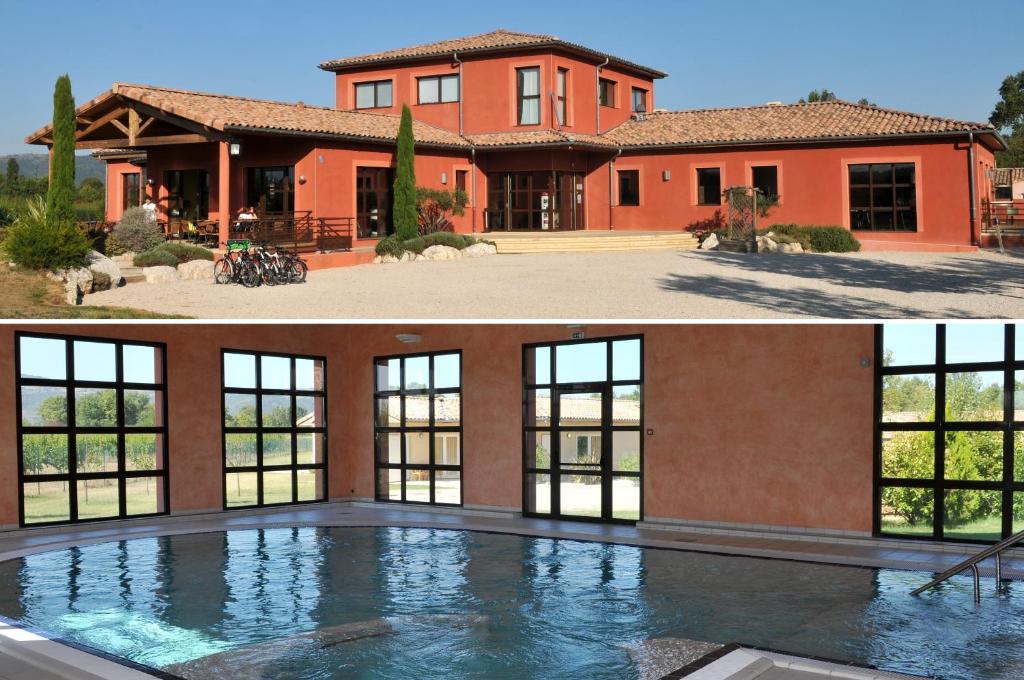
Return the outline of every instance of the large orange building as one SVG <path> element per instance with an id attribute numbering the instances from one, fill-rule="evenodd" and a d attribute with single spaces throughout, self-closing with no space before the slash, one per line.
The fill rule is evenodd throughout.
<path id="1" fill-rule="evenodd" d="M 399 112 L 408 104 L 415 120 L 417 182 L 422 186 L 465 189 L 470 207 L 453 225 L 460 233 L 505 230 L 682 230 L 713 221 L 723 210 L 722 190 L 731 186 L 754 186 L 780 199 L 769 222 L 840 225 L 853 230 L 867 249 L 970 250 L 982 241 L 980 212 L 992 192 L 993 153 L 1005 144 L 992 126 L 839 101 L 671 112 L 656 108 L 655 84 L 666 73 L 554 37 L 498 30 L 490 33 L 326 62 L 319 67 L 335 75 L 336 106 L 328 108 L 121 83 L 79 108 L 78 148 L 120 150 L 108 157 L 108 220 L 117 220 L 124 208 L 151 196 L 164 219 L 215 220 L 221 242 L 230 236 L 232 216 L 243 206 L 254 205 L 261 212 L 351 219 L 356 244 L 368 245 L 393 229 L 390 212 Z M 31 144 L 51 144 L 49 126 L 27 137 Z"/>

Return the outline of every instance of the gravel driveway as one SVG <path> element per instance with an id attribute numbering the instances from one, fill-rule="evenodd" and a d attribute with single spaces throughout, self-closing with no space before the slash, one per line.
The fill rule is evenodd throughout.
<path id="1" fill-rule="evenodd" d="M 471 260 L 369 265 L 312 272 L 306 284 L 254 289 L 187 281 L 168 284 L 139 283 L 88 296 L 86 304 L 125 306 L 206 318 L 465 319 L 543 319 L 668 318 L 679 319 L 828 317 L 833 318 L 1024 318 L 1024 254 L 1000 255 L 989 252 L 966 254 L 886 253 L 775 255 L 756 256 L 700 251 L 633 252 L 502 255 Z"/>

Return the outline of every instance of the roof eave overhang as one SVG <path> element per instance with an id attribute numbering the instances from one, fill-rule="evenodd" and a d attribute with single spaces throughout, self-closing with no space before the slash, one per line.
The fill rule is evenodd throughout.
<path id="1" fill-rule="evenodd" d="M 613 152 L 617 150 L 618 146 L 591 144 L 593 143 L 569 142 L 546 142 L 542 143 L 526 143 L 491 145 L 482 145 L 478 143 L 474 143 L 474 147 L 478 152 L 499 151 L 536 150 L 575 150 L 602 151 Z"/>
<path id="2" fill-rule="evenodd" d="M 228 133 L 261 135 L 266 136 L 284 136 L 301 138 L 356 142 L 360 143 L 393 146 L 397 144 L 397 140 L 377 137 L 337 133 L 289 130 L 231 125 L 226 125 L 223 130 Z M 424 141 L 415 141 L 416 148 L 431 148 L 455 151 L 469 151 L 471 147 L 470 143 L 454 144 Z"/>
<path id="3" fill-rule="evenodd" d="M 361 70 L 371 67 L 408 63 L 416 63 L 442 60 L 455 53 L 461 55 L 474 54 L 489 54 L 515 52 L 520 53 L 551 49 L 557 49 L 570 53 L 590 57 L 600 62 L 607 58 L 616 67 L 654 79 L 662 79 L 667 77 L 667 73 L 596 51 L 558 41 L 551 41 L 542 43 L 514 46 L 475 48 L 423 55 L 387 57 L 359 62 L 339 63 L 332 61 L 324 61 L 317 67 L 322 70 L 336 73 Z"/>
<path id="4" fill-rule="evenodd" d="M 977 137 L 990 137 L 1005 149 L 1005 143 L 996 132 L 989 130 L 964 130 L 955 131 L 924 133 L 912 133 L 881 135 L 838 136 L 822 136 L 810 138 L 780 138 L 708 142 L 691 142 L 656 144 L 621 144 L 623 151 L 649 151 L 679 149 L 692 149 L 753 146 L 782 146 L 839 143 L 851 143 L 905 141 L 923 139 L 955 139 L 962 140 L 972 133 Z"/>

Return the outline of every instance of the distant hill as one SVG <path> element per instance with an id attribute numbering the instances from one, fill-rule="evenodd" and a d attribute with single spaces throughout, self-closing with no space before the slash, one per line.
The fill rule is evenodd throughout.
<path id="1" fill-rule="evenodd" d="M 18 161 L 21 176 L 34 178 L 48 176 L 48 154 L 42 154 L 16 154 L 12 156 L 0 156 L 0 173 L 5 172 L 8 158 L 13 157 Z M 105 163 L 89 155 L 84 156 L 76 156 L 76 179 L 78 183 L 87 178 L 96 178 L 105 183 Z"/>

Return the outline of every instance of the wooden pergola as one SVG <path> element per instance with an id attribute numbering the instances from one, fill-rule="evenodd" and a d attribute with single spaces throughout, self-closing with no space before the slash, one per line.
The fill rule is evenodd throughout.
<path id="1" fill-rule="evenodd" d="M 124 96 L 116 87 L 81 106 L 76 111 L 75 147 L 79 150 L 118 149 L 143 151 L 152 147 L 188 144 L 215 143 L 219 144 L 218 189 L 219 239 L 227 241 L 230 227 L 231 177 L 230 135 L 224 132 L 174 113 L 154 107 L 144 102 Z M 47 146 L 52 157 L 53 133 L 51 124 L 26 137 L 26 143 Z"/>

